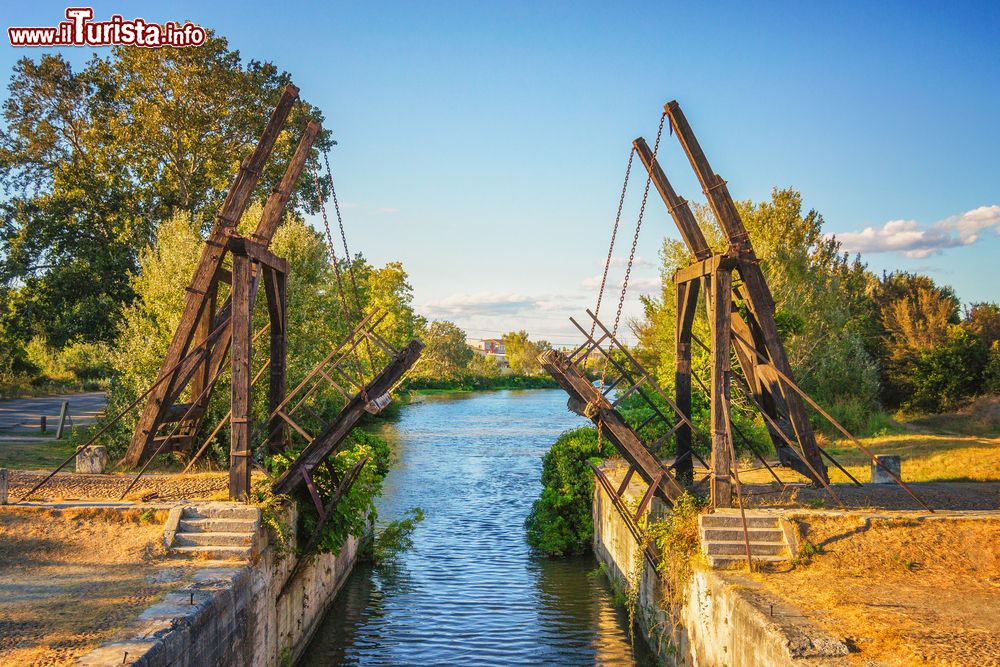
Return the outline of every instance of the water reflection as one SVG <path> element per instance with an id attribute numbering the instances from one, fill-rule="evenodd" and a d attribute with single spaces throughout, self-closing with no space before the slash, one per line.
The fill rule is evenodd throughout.
<path id="1" fill-rule="evenodd" d="M 402 410 L 396 423 L 384 429 L 399 458 L 385 485 L 385 497 L 379 502 L 380 519 L 397 519 L 411 506 L 423 507 L 426 518 L 414 534 L 414 545 L 394 568 L 357 569 L 330 610 L 301 665 L 652 665 L 648 652 L 631 648 L 623 612 L 612 607 L 610 592 L 601 578 L 592 576 L 597 564 L 592 558 L 549 560 L 532 555 L 524 541 L 522 523 L 539 489 L 540 457 L 559 433 L 582 422 L 565 409 L 565 393 L 555 390 L 428 396 Z"/>

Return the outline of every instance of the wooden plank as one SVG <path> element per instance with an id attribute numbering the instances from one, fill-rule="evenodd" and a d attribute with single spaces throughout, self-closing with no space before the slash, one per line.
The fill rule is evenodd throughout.
<path id="1" fill-rule="evenodd" d="M 267 123 L 254 151 L 241 165 L 229 190 L 190 283 L 190 289 L 185 295 L 185 308 L 164 359 L 158 379 L 168 376 L 189 347 L 196 323 L 206 306 L 206 297 L 222 263 L 225 252 L 225 244 L 248 203 L 268 157 L 299 92 L 294 86 L 289 85 L 284 89 L 278 104 Z M 174 377 L 159 384 L 149 396 L 123 461 L 127 465 L 136 467 L 147 454 L 151 438 L 156 429 L 163 410 L 168 407 L 164 398 L 175 394 Z"/>
<path id="2" fill-rule="evenodd" d="M 252 283 L 250 258 L 235 254 L 233 258 L 232 327 L 232 410 L 230 420 L 231 433 L 229 493 L 232 500 L 245 500 L 250 491 L 250 408 L 251 402 L 250 369 L 252 348 L 250 331 L 251 321 L 251 293 Z"/>
<path id="3" fill-rule="evenodd" d="M 292 464 L 274 483 L 272 489 L 277 494 L 292 494 L 300 487 L 301 480 L 300 467 L 312 470 L 338 449 L 343 441 L 364 415 L 366 403 L 365 395 L 372 397 L 380 396 L 390 391 L 397 382 L 418 360 L 424 345 L 418 340 L 414 339 L 370 382 L 365 387 L 365 391 L 354 395 L 333 421 L 301 453 Z"/>
<path id="4" fill-rule="evenodd" d="M 710 320 L 712 331 L 711 359 L 711 393 L 712 475 L 710 483 L 711 504 L 717 508 L 732 507 L 732 489 L 730 476 L 734 463 L 727 434 L 730 405 L 729 373 L 730 369 L 732 289 L 732 273 L 728 270 L 719 270 L 711 278 Z"/>
<path id="5" fill-rule="evenodd" d="M 307 125 L 296 149 L 279 184 L 269 197 L 264 206 L 261 218 L 252 236 L 257 241 L 265 247 L 269 246 L 271 240 L 284 214 L 285 208 L 293 192 L 300 175 L 311 152 L 313 144 L 321 129 L 318 123 L 311 121 Z"/>
<path id="6" fill-rule="evenodd" d="M 725 183 L 712 169 L 683 113 L 675 100 L 664 106 L 673 127 L 706 194 L 708 201 L 731 245 L 739 249 L 741 256 L 740 274 L 743 279 L 743 294 L 756 323 L 760 328 L 768 357 L 778 370 L 788 376 L 792 373 L 774 318 L 774 301 L 762 272 L 745 228 Z M 801 398 L 791 391 L 781 391 L 795 436 L 811 465 L 828 482 L 828 476 Z"/>
<path id="7" fill-rule="evenodd" d="M 704 260 L 709 258 L 712 252 L 686 200 L 678 196 L 643 138 L 640 137 L 633 141 L 633 145 L 643 164 L 649 173 L 652 181 L 675 221 L 684 241 L 697 260 Z"/>
<path id="8" fill-rule="evenodd" d="M 691 349 L 694 317 L 695 317 L 700 283 L 696 281 L 676 284 L 675 370 L 675 402 L 679 411 L 690 420 L 692 412 L 692 404 L 691 365 L 692 353 Z M 692 431 L 682 418 L 675 437 L 677 461 L 676 472 L 681 483 L 689 484 L 693 483 Z"/>
<path id="9" fill-rule="evenodd" d="M 594 385 L 584 377 L 566 355 L 556 350 L 546 350 L 539 357 L 539 362 L 570 396 L 568 405 L 571 410 L 592 420 L 596 424 L 601 422 L 603 435 L 612 443 L 630 466 L 634 467 L 646 483 L 655 486 L 657 495 L 666 502 L 672 504 L 685 490 L 671 474 L 661 475 L 667 470 L 656 457 L 648 451 L 639 437 Z"/>
<path id="10" fill-rule="evenodd" d="M 684 282 L 697 280 L 705 276 L 711 275 L 720 268 L 727 269 L 735 268 L 738 264 L 739 259 L 735 256 L 716 254 L 705 260 L 696 261 L 686 267 L 682 268 L 675 272 L 674 279 L 675 282 Z"/>
<path id="11" fill-rule="evenodd" d="M 288 263 L 285 259 L 273 254 L 263 245 L 253 240 L 242 237 L 232 237 L 229 241 L 229 248 L 231 252 L 239 254 L 245 255 L 262 265 L 281 273 L 287 274 L 289 271 L 289 267 Z"/>
<path id="12" fill-rule="evenodd" d="M 270 320 L 270 368 L 268 402 L 270 414 L 274 414 L 284 399 L 286 391 L 287 316 L 287 275 L 265 267 L 264 272 L 264 281 Z M 286 431 L 284 421 L 275 414 L 269 421 L 268 430 L 268 448 L 273 453 L 283 451 L 286 443 Z"/>

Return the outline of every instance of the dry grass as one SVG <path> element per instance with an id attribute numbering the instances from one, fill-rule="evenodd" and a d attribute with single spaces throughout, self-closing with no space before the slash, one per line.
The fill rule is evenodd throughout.
<path id="1" fill-rule="evenodd" d="M 851 516 L 799 520 L 804 556 L 790 571 L 753 574 L 770 591 L 810 614 L 816 613 L 816 621 L 837 636 L 846 637 L 853 650 L 852 661 L 859 665 L 1000 665 L 1000 562 L 997 546 L 1000 542 L 1000 520 L 944 519 L 914 521 L 903 518 L 889 521 Z"/>
<path id="2" fill-rule="evenodd" d="M 147 566 L 163 555 L 162 528 L 166 513 L 107 509 L 45 510 L 7 507 L 0 510 L 0 665 L 66 665 L 103 642 L 177 583 L 155 582 L 149 576 L 156 571 Z"/>
<path id="3" fill-rule="evenodd" d="M 973 436 L 954 436 L 914 433 L 901 434 L 862 439 L 862 443 L 876 455 L 899 454 L 902 458 L 902 479 L 907 482 L 995 481 L 1000 481 L 1000 438 L 989 438 Z M 850 441 L 842 440 L 824 444 L 824 448 L 852 475 L 864 484 L 870 481 L 870 458 Z M 765 469 L 740 471 L 740 480 L 747 483 L 767 483 L 774 480 Z M 806 478 L 787 468 L 774 468 L 783 482 L 804 482 Z M 834 483 L 850 483 L 848 477 L 833 465 L 829 465 L 830 480 Z M 757 461 L 747 460 L 741 463 L 742 468 L 760 466 Z"/>

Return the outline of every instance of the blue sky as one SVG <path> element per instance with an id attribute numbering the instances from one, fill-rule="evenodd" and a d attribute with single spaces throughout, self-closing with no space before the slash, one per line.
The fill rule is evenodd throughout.
<path id="1" fill-rule="evenodd" d="M 872 270 L 915 269 L 953 286 L 963 301 L 1000 300 L 993 274 L 1000 238 L 1000 3 L 696 3 L 478 2 L 184 3 L 94 2 L 95 19 L 117 13 L 158 22 L 189 19 L 224 34 L 245 58 L 267 59 L 291 73 L 304 98 L 320 106 L 340 144 L 331 156 L 351 244 L 377 263 L 399 259 L 409 271 L 418 309 L 430 317 L 452 319 L 479 338 L 519 327 L 559 343 L 574 341 L 568 320 L 593 302 L 631 140 L 640 134 L 652 142 L 663 103 L 677 98 L 712 162 L 737 198 L 764 199 L 774 186 L 794 186 L 826 219 L 826 229 L 860 251 Z M 654 195 L 647 210 L 626 315 L 637 313 L 636 294 L 657 289 L 657 251 L 664 235 L 678 237 L 664 207 Z M 660 159 L 679 192 L 693 201 L 702 198 L 675 138 L 665 137 Z M 35 1 L 5 10 L 7 25 L 55 25 L 66 5 Z M 633 181 L 617 256 L 631 238 L 645 173 L 639 168 Z M 3 45 L 0 66 L 7 73 L 17 57 L 38 52 Z M 66 50 L 76 63 L 89 57 L 91 49 Z"/>

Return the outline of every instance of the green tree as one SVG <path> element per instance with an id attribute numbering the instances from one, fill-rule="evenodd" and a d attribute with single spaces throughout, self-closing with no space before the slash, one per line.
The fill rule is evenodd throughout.
<path id="1" fill-rule="evenodd" d="M 922 411 L 935 412 L 956 409 L 966 399 L 980 392 L 983 384 L 983 372 L 987 365 L 989 350 L 979 338 L 957 325 L 949 325 L 944 339 L 934 346 L 922 351 L 914 365 L 912 380 L 914 388 L 912 399 L 907 402 L 906 407 Z"/>
<path id="2" fill-rule="evenodd" d="M 874 302 L 874 313 L 868 326 L 868 348 L 879 362 L 882 376 L 882 398 L 888 406 L 897 407 L 909 401 L 915 391 L 914 378 L 917 364 L 922 354 L 943 343 L 947 337 L 950 325 L 959 324 L 959 301 L 950 287 L 937 286 L 929 276 L 893 271 L 870 283 L 869 292 Z"/>
<path id="3" fill-rule="evenodd" d="M 466 370 L 468 375 L 472 377 L 483 378 L 499 378 L 502 374 L 502 369 L 497 361 L 495 357 L 481 354 L 473 354 L 468 363 Z"/>
<path id="4" fill-rule="evenodd" d="M 529 338 L 527 332 L 521 330 L 516 332 L 510 332 L 503 335 L 502 339 L 509 366 L 513 373 L 525 375 L 539 375 L 542 370 L 537 358 L 543 350 L 551 349 L 551 344 L 543 340 L 532 342 Z"/>
<path id="5" fill-rule="evenodd" d="M 0 282 L 5 306 L 0 313 L 11 334 L 25 340 L 38 333 L 57 348 L 72 340 L 112 341 L 123 310 L 135 297 L 129 277 L 138 270 L 139 251 L 152 241 L 159 223 L 182 211 L 201 229 L 209 225 L 241 160 L 251 151 L 289 75 L 268 62 L 242 62 L 238 51 L 229 50 L 226 40 L 212 35 L 202 47 L 183 49 L 114 48 L 106 58 L 95 57 L 77 72 L 59 55 L 42 55 L 37 62 L 25 57 L 16 63 L 2 111 L 6 126 L 0 133 L 0 181 L 8 197 L 0 209 Z M 293 150 L 299 134 L 294 131 L 281 134 L 255 196 L 260 200 L 274 187 Z M 311 209 L 316 202 L 307 179 L 302 179 L 291 206 Z M 317 109 L 305 103 L 292 110 L 291 127 L 301 127 L 306 116 L 322 119 Z M 321 149 L 332 144 L 326 132 L 317 143 Z"/>
<path id="6" fill-rule="evenodd" d="M 445 321 L 435 321 L 430 323 L 422 338 L 425 346 L 420 363 L 415 372 L 415 376 L 445 380 L 455 380 L 466 376 L 468 365 L 475 355 L 467 343 L 464 331 L 451 322 Z"/>

